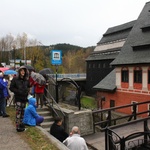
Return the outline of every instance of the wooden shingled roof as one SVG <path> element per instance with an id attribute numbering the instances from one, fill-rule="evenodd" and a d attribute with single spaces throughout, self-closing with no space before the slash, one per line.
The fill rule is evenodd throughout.
<path id="1" fill-rule="evenodd" d="M 123 24 L 113 27 L 109 28 L 103 36 L 101 40 L 97 43 L 97 46 L 102 45 L 106 45 L 107 47 L 107 44 L 114 43 L 114 44 L 118 42 L 115 41 L 121 41 L 122 39 L 126 39 L 129 34 L 129 33 L 131 30 L 136 21 L 133 21 Z M 113 59 L 115 59 L 119 53 L 121 49 L 121 47 L 115 47 L 117 48 L 113 48 L 99 51 L 95 51 L 90 54 L 86 60 L 86 61 L 95 60 Z"/>
<path id="2" fill-rule="evenodd" d="M 99 52 L 92 52 L 88 57 L 86 60 L 86 61 L 95 60 L 93 61 L 100 60 L 111 59 L 115 59 L 118 54 L 119 54 L 120 50 L 120 47 L 118 50 L 117 48 L 115 49 L 107 50 Z"/>
<path id="3" fill-rule="evenodd" d="M 109 28 L 108 29 L 106 32 L 105 34 L 104 32 L 102 39 L 97 43 L 98 45 L 101 44 L 114 41 L 122 39 L 126 39 L 129 34 L 129 33 L 131 30 L 136 21 L 135 19 L 134 21 L 133 21 L 123 24 L 113 27 Z"/>
<path id="4" fill-rule="evenodd" d="M 124 45 L 121 49 L 121 51 L 114 61 L 110 64 L 113 65 L 120 65 L 141 64 L 145 64 L 150 63 L 150 2 L 147 2 L 144 7 L 140 14 L 131 31 L 128 36 L 126 41 Z"/>
<path id="5" fill-rule="evenodd" d="M 97 90 L 102 91 L 100 90 L 104 91 L 108 91 L 111 92 L 115 91 L 116 87 L 116 82 L 115 73 L 115 69 L 113 70 L 102 80 L 96 85 L 92 88 L 95 90 Z"/>

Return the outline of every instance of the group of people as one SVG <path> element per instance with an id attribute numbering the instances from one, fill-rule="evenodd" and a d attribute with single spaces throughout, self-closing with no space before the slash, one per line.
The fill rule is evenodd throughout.
<path id="1" fill-rule="evenodd" d="M 10 87 L 9 86 L 10 91 L 14 93 L 15 104 L 16 112 L 16 120 L 15 118 L 16 124 L 16 130 L 19 132 L 21 132 L 25 130 L 25 125 L 36 126 L 34 125 L 39 125 L 43 122 L 44 118 L 41 116 L 39 116 L 36 110 L 37 106 L 38 106 L 37 103 L 36 98 L 32 97 L 31 96 L 28 100 L 28 95 L 30 94 L 30 90 L 33 85 L 31 84 L 28 70 L 25 66 L 21 66 L 18 70 L 18 74 L 11 80 Z M 0 115 L 4 117 L 9 117 L 9 116 L 6 112 L 6 101 L 9 96 L 8 87 L 8 82 L 5 80 L 4 75 L 4 74 L 1 70 L 0 72 Z M 28 102 L 28 106 L 26 105 Z"/>
<path id="2" fill-rule="evenodd" d="M 62 126 L 62 123 L 63 121 L 61 117 L 56 117 L 55 120 L 50 129 L 50 134 L 54 136 L 56 138 L 61 142 L 67 146 L 70 150 L 88 150 L 88 148 L 84 139 L 84 137 L 83 139 L 80 135 L 80 132 L 79 127 L 75 126 L 73 127 L 71 132 L 69 133 L 71 134 L 67 134 Z"/>
<path id="3" fill-rule="evenodd" d="M 10 89 L 10 91 L 14 93 L 15 100 L 16 114 L 16 119 L 15 117 L 16 125 L 16 130 L 17 132 L 21 132 L 25 131 L 25 127 L 26 125 L 30 126 L 34 126 L 39 125 L 44 121 L 44 118 L 37 113 L 36 108 L 37 108 L 39 104 L 36 98 L 39 99 L 39 98 L 44 95 L 38 93 L 35 98 L 29 94 L 34 84 L 35 88 L 38 85 L 39 92 L 40 91 L 44 92 L 43 88 L 44 86 L 36 84 L 38 83 L 33 83 L 32 79 L 29 78 L 29 73 L 26 67 L 25 66 L 21 66 L 18 71 L 18 75 L 14 77 L 11 81 L 9 89 Z M 66 133 L 62 125 L 63 120 L 59 117 L 56 117 L 54 122 L 50 129 L 50 134 L 52 135 L 67 146 L 70 150 L 88 150 L 85 140 L 80 136 L 80 132 L 78 127 L 76 126 L 73 127 L 71 132 L 70 134 Z M 0 116 L 6 117 L 10 117 L 9 116 L 6 112 L 6 100 L 10 97 L 8 87 L 8 82 L 4 79 L 4 74 L 1 70 L 0 73 Z M 41 108 L 43 105 L 42 100 L 41 102 Z M 28 104 L 27 106 L 25 105 Z"/>

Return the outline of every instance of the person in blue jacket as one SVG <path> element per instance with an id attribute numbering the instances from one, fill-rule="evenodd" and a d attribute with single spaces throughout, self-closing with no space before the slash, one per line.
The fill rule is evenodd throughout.
<path id="1" fill-rule="evenodd" d="M 9 116 L 6 112 L 6 100 L 9 96 L 8 87 L 7 89 L 8 83 L 5 79 L 4 76 L 4 74 L 1 70 L 0 72 L 0 116 L 6 117 L 10 117 Z"/>
<path id="2" fill-rule="evenodd" d="M 44 118 L 38 114 L 36 110 L 37 106 L 37 103 L 35 98 L 31 97 L 30 99 L 29 97 L 28 104 L 28 105 L 25 109 L 23 123 L 26 125 L 33 126 L 40 125 L 44 120 Z"/>

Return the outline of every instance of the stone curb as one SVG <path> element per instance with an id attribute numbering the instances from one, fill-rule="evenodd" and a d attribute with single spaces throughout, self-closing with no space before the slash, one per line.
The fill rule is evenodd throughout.
<path id="1" fill-rule="evenodd" d="M 69 150 L 66 146 L 54 137 L 44 129 L 42 127 L 38 126 L 35 127 L 39 129 L 40 129 L 42 133 L 48 137 L 48 138 L 52 143 L 53 144 L 59 149 L 62 150 Z"/>

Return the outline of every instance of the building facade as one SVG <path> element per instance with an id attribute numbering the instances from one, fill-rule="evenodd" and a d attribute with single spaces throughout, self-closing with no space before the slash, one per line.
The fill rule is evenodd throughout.
<path id="1" fill-rule="evenodd" d="M 113 60 L 117 57 L 127 38 L 127 37 L 133 26 L 135 22 L 136 21 L 132 21 L 121 25 L 109 28 L 103 36 L 101 40 L 98 42 L 96 48 L 94 49 L 94 53 L 93 51 L 86 60 L 87 65 L 86 70 L 87 77 L 86 78 L 86 94 L 89 95 L 95 94 L 95 90 L 93 90 L 93 86 L 94 86 L 99 83 L 102 79 L 114 69 L 114 66 L 110 65 Z"/>
<path id="2" fill-rule="evenodd" d="M 150 12 L 149 10 L 150 6 L 150 2 L 147 2 L 144 7 L 133 27 L 128 36 L 126 41 L 119 54 L 114 61 L 110 64 L 115 67 L 114 71 L 109 74 L 103 80 L 93 87 L 97 92 L 97 101 L 101 101 L 103 97 L 106 100 L 102 102 L 100 107 L 107 108 L 111 107 L 124 105 L 134 103 L 142 102 L 150 100 L 150 39 Z M 138 108 L 138 112 L 142 111 L 140 110 L 145 110 L 145 111 L 150 109 L 150 104 L 146 104 L 139 107 Z M 127 109 L 129 110 L 120 110 L 120 112 L 129 114 L 132 113 L 132 109 Z M 113 75 L 113 78 L 109 77 Z"/>

